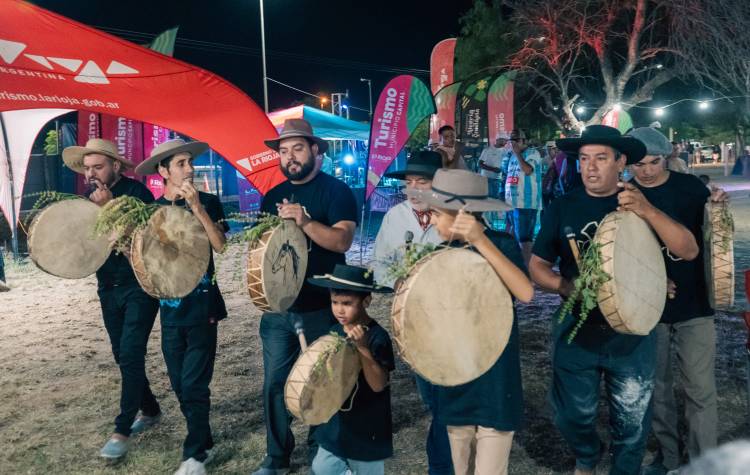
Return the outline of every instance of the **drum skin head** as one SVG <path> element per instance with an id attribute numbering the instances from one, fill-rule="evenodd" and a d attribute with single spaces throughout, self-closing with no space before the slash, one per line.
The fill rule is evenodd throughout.
<path id="1" fill-rule="evenodd" d="M 430 382 L 443 386 L 455 386 L 474 380 L 490 369 L 502 354 L 509 339 L 513 323 L 513 305 L 510 293 L 487 261 L 478 253 L 465 249 L 450 249 L 433 253 L 420 260 L 397 291 L 392 308 L 392 320 L 394 337 L 403 359 L 418 373 Z"/>
<path id="2" fill-rule="evenodd" d="M 54 276 L 71 279 L 78 279 L 86 277 L 97 271 L 104 263 L 110 254 L 110 246 L 107 236 L 95 237 L 94 227 L 100 207 L 86 199 L 72 199 L 57 202 L 45 207 L 34 219 L 29 234 L 29 250 L 32 261 L 42 270 Z"/>
<path id="3" fill-rule="evenodd" d="M 598 296 L 599 307 L 607 320 L 614 330 L 621 333 L 639 335 L 648 335 L 661 318 L 666 300 L 667 288 L 667 276 L 661 246 L 648 224 L 634 213 L 629 211 L 609 213 L 598 227 L 593 241 L 601 244 L 602 268 L 612 278 L 601 287 Z"/>

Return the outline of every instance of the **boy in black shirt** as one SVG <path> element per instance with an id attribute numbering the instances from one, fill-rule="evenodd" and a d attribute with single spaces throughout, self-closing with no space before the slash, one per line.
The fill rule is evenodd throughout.
<path id="1" fill-rule="evenodd" d="M 214 444 L 209 423 L 210 399 L 210 383 L 212 378 L 217 342 L 217 322 L 226 317 L 227 313 L 224 301 L 214 278 L 214 265 L 212 252 L 206 273 L 194 291 L 181 299 L 161 299 L 162 348 L 171 384 L 175 392 L 186 420 L 188 433 L 183 446 L 182 463 L 175 475 L 200 475 L 206 473 L 205 467 Z M 159 173 L 165 181 L 164 195 L 156 202 L 163 205 L 187 206 L 203 226 L 214 251 L 221 252 L 226 242 L 225 233 L 228 229 L 221 204 L 216 196 L 198 191 L 193 187 L 193 159 L 208 149 L 208 145 L 200 142 L 187 143 L 178 139 L 162 143 L 154 149 L 150 158 L 139 165 L 135 172 L 144 175 Z"/>
<path id="2" fill-rule="evenodd" d="M 104 324 L 110 340 L 114 357 L 121 373 L 120 414 L 116 417 L 114 432 L 100 452 L 100 457 L 115 461 L 121 459 L 127 453 L 130 436 L 142 432 L 157 423 L 161 416 L 160 407 L 150 388 L 145 371 L 145 358 L 148 341 L 158 309 L 158 301 L 144 292 L 138 283 L 126 255 L 113 251 L 96 273 L 98 285 L 97 293 L 100 300 Z M 154 202 L 154 197 L 144 184 L 123 175 L 124 169 L 135 167 L 132 163 L 119 155 L 116 145 L 110 141 L 96 138 L 89 140 L 85 147 L 74 146 L 63 149 L 63 160 L 70 169 L 85 176 L 91 190 L 84 195 L 99 207 L 120 196 L 133 196 L 146 203 Z"/>
<path id="3" fill-rule="evenodd" d="M 391 289 L 374 284 L 372 273 L 364 268 L 338 264 L 332 273 L 308 279 L 311 284 L 330 289 L 331 307 L 338 324 L 334 325 L 330 330 L 347 337 L 356 346 L 362 367 L 355 389 L 343 406 L 347 408 L 338 412 L 326 423 L 317 428 L 315 435 L 319 448 L 312 464 L 312 471 L 317 475 L 343 475 L 348 471 L 360 475 L 378 475 L 384 473 L 384 460 L 393 455 L 389 380 L 389 372 L 395 369 L 394 357 L 391 342 L 387 332 L 366 313 L 372 299 L 371 292 L 390 292 Z"/>
<path id="4" fill-rule="evenodd" d="M 551 400 L 555 413 L 555 423 L 570 446 L 576 458 L 576 475 L 592 474 L 601 456 L 601 442 L 595 428 L 601 378 L 605 380 L 610 413 L 610 423 L 612 464 L 611 474 L 639 474 L 650 424 L 648 410 L 653 390 L 655 363 L 655 335 L 640 336 L 615 333 L 607 323 L 598 308 L 593 310 L 570 345 L 566 340 L 569 332 L 576 322 L 580 306 L 560 323 L 554 316 L 552 359 L 553 363 L 553 379 Z M 534 245 L 530 268 L 531 277 L 539 286 L 567 297 L 579 272 L 566 235 L 573 229 L 578 245 L 585 248 L 589 245 L 599 224 L 608 213 L 617 210 L 634 212 L 648 223 L 672 254 L 687 259 L 694 259 L 698 253 L 698 247 L 690 231 L 654 207 L 634 185 L 619 181 L 625 166 L 642 160 L 646 150 L 644 144 L 633 137 L 623 137 L 616 128 L 598 125 L 588 126 L 580 138 L 557 140 L 560 150 L 578 153 L 583 187 L 553 201 L 545 214 L 540 232 Z M 560 273 L 555 272 L 552 267 L 559 260 Z"/>
<path id="5" fill-rule="evenodd" d="M 301 119 L 288 119 L 278 138 L 264 141 L 270 148 L 279 152 L 281 170 L 288 179 L 267 192 L 262 202 L 261 211 L 277 215 L 286 219 L 293 219 L 310 241 L 306 277 L 332 272 L 335 264 L 345 264 L 345 253 L 351 245 L 357 220 L 357 205 L 351 190 L 342 181 L 320 172 L 321 162 L 316 158 L 325 152 L 328 143 L 313 134 L 309 123 Z M 295 443 L 291 428 L 291 419 L 284 402 L 284 384 L 300 350 L 297 329 L 301 325 L 309 342 L 326 333 L 335 320 L 331 313 L 328 291 L 305 282 L 296 300 L 286 313 L 264 313 L 259 327 L 263 346 L 264 383 L 263 390 L 267 448 L 266 457 L 254 475 L 283 475 L 288 471 L 290 459 Z M 308 439 L 308 455 L 311 461 L 317 451 L 311 427 Z"/>

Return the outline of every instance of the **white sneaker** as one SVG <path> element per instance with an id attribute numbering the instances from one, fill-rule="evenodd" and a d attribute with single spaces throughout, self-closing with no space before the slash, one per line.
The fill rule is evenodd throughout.
<path id="1" fill-rule="evenodd" d="M 180 466 L 174 475 L 207 475 L 205 467 L 203 463 L 193 458 L 189 458 L 188 460 L 182 462 Z"/>

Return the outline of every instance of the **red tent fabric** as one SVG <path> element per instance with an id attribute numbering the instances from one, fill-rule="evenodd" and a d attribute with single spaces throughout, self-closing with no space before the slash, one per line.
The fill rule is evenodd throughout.
<path id="1" fill-rule="evenodd" d="M 277 131 L 259 107 L 243 92 L 215 74 L 117 38 L 25 2 L 14 0 L 1 0 L 0 8 L 0 111 L 46 108 L 61 108 L 94 111 L 126 117 L 166 127 L 205 142 L 229 161 L 262 193 L 285 180 L 278 167 L 278 155 L 263 144 L 263 139 L 277 137 Z"/>

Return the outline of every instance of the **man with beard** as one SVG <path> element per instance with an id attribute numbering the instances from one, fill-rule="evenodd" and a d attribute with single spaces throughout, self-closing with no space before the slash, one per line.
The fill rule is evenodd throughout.
<path id="1" fill-rule="evenodd" d="M 127 453 L 129 436 L 144 431 L 158 422 L 161 416 L 160 407 L 150 388 L 145 371 L 145 358 L 148 340 L 158 308 L 158 301 L 147 295 L 140 287 L 126 256 L 113 251 L 105 263 L 96 273 L 104 324 L 110 339 L 114 358 L 120 369 L 121 377 L 120 414 L 116 417 L 114 432 L 100 452 L 100 456 L 109 460 L 119 460 Z M 120 156 L 114 143 L 101 139 L 90 139 L 84 147 L 74 146 L 63 149 L 63 160 L 70 169 L 84 175 L 92 190 L 85 194 L 95 204 L 102 206 L 114 198 L 125 195 L 135 197 L 147 203 L 154 202 L 153 194 L 142 183 L 122 175 L 123 169 L 135 167 L 132 163 Z"/>
<path id="2" fill-rule="evenodd" d="M 712 309 L 709 304 L 702 256 L 689 262 L 664 250 L 664 257 L 671 293 L 666 302 L 662 317 L 655 330 L 657 341 L 656 374 L 653 401 L 653 429 L 659 448 L 656 460 L 642 472 L 649 475 L 662 475 L 679 467 L 681 460 L 679 446 L 678 413 L 674 394 L 671 353 L 674 346 L 680 376 L 686 397 L 684 407 L 687 430 L 687 450 L 691 461 L 717 445 L 717 395 L 714 371 L 716 352 L 716 331 Z M 644 127 L 631 130 L 628 134 L 646 144 L 647 155 L 631 167 L 634 177 L 632 183 L 639 188 L 648 200 L 661 210 L 691 230 L 703 253 L 702 226 L 706 201 L 727 201 L 727 193 L 718 189 L 712 193 L 693 175 L 679 173 L 670 168 L 670 159 L 682 160 L 673 156 L 673 146 L 663 134 L 654 128 Z"/>
<path id="3" fill-rule="evenodd" d="M 295 443 L 290 427 L 291 419 L 284 402 L 284 386 L 288 375 L 300 352 L 300 347 L 296 329 L 302 327 L 307 340 L 311 342 L 325 334 L 336 321 L 331 311 L 330 296 L 326 289 L 313 286 L 306 281 L 308 277 L 333 273 L 335 264 L 345 264 L 345 253 L 351 245 L 357 222 L 357 204 L 352 192 L 342 181 L 320 172 L 320 161 L 315 157 L 325 153 L 328 147 L 325 141 L 315 136 L 309 123 L 301 119 L 289 119 L 285 123 L 279 138 L 265 140 L 266 145 L 280 154 L 280 169 L 288 179 L 267 192 L 262 202 L 261 211 L 294 220 L 310 241 L 306 280 L 297 298 L 288 311 L 282 314 L 264 312 L 260 325 L 260 334 L 263 346 L 264 379 L 263 392 L 267 442 L 267 453 L 261 467 L 254 475 L 279 475 L 287 473 Z M 308 437 L 309 461 L 315 456 L 317 449 L 312 427 Z"/>
<path id="4" fill-rule="evenodd" d="M 570 343 L 567 338 L 580 317 L 580 305 L 576 305 L 570 315 L 554 316 L 552 358 L 553 379 L 550 397 L 555 415 L 555 423 L 576 457 L 576 475 L 592 475 L 602 455 L 603 446 L 596 428 L 601 381 L 604 380 L 609 411 L 612 462 L 611 475 L 639 474 L 650 425 L 649 407 L 654 385 L 656 346 L 656 332 L 643 336 L 617 333 L 608 324 L 598 307 L 593 309 Z M 559 294 L 564 298 L 570 295 L 579 272 L 574 254 L 568 243 L 568 233 L 572 230 L 583 251 L 590 246 L 598 226 L 607 214 L 616 210 L 634 212 L 650 226 L 672 255 L 690 260 L 698 256 L 699 247 L 689 230 L 653 206 L 634 185 L 621 182 L 620 177 L 626 165 L 639 162 L 647 152 L 644 144 L 633 137 L 622 136 L 616 128 L 600 125 L 587 126 L 580 138 L 561 139 L 556 142 L 561 150 L 578 154 L 584 188 L 576 189 L 552 202 L 544 217 L 533 251 L 530 266 L 531 278 L 541 287 Z M 554 270 L 555 263 L 559 263 L 559 273 Z"/>

